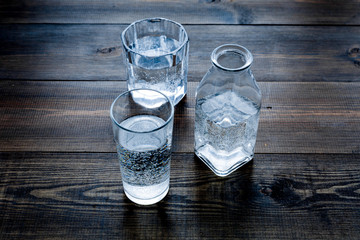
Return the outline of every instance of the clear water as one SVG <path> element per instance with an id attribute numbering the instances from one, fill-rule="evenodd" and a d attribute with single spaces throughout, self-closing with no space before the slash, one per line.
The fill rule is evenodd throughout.
<path id="1" fill-rule="evenodd" d="M 252 159 L 254 153 L 260 108 L 250 100 L 230 91 L 219 94 L 213 95 L 203 99 L 199 99 L 196 104 L 195 131 L 195 152 L 199 158 L 203 160 L 217 175 L 225 176 Z"/>
<path id="2" fill-rule="evenodd" d="M 121 131 L 117 148 L 118 151 L 124 189 L 126 195 L 133 201 L 140 204 L 151 204 L 160 201 L 166 195 L 169 188 L 170 166 L 171 151 L 169 143 L 170 141 L 165 127 L 155 132 L 143 134 Z M 145 115 L 140 115 L 129 118 L 119 124 L 123 127 L 135 131 L 150 131 L 161 126 L 165 123 L 162 119 L 155 116 Z"/>
<path id="3" fill-rule="evenodd" d="M 156 37 L 152 36 L 146 36 L 137 40 L 130 48 L 141 54 L 136 56 L 129 65 L 128 74 L 129 79 L 128 84 L 129 89 L 142 88 L 148 88 L 158 90 L 166 94 L 176 105 L 186 93 L 187 89 L 187 58 L 185 57 L 180 61 L 176 58 L 176 64 L 173 66 L 174 59 L 172 54 L 168 55 L 163 55 L 175 50 L 182 44 L 179 41 L 165 36 Z M 164 56 L 156 57 L 160 55 Z"/>

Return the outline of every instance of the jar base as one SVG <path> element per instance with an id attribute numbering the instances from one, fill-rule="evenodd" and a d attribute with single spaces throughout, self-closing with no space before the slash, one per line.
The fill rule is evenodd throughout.
<path id="1" fill-rule="evenodd" d="M 240 160 L 237 160 L 235 164 L 231 165 L 230 167 L 224 168 L 221 169 L 220 166 L 216 167 L 212 162 L 199 151 L 195 150 L 195 153 L 198 157 L 203 162 L 218 176 L 223 177 L 225 177 L 229 175 L 236 170 L 252 160 L 253 159 L 253 155 L 247 156 Z M 219 160 L 221 161 L 228 161 L 225 159 L 223 160 Z M 217 160 L 218 163 L 220 161 L 218 160 Z"/>

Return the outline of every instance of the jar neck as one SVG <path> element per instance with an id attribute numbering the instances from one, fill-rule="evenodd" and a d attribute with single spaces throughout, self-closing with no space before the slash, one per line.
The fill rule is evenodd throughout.
<path id="1" fill-rule="evenodd" d="M 212 67 L 213 71 L 215 71 L 221 74 L 230 75 L 235 75 L 239 76 L 240 75 L 247 74 L 251 71 L 250 66 L 251 68 L 251 65 L 248 67 L 244 69 L 235 71 L 228 70 L 224 69 L 213 63 L 212 62 Z"/>

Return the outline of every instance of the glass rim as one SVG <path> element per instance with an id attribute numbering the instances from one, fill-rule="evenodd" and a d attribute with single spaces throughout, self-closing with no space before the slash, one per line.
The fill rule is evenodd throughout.
<path id="1" fill-rule="evenodd" d="M 217 67 L 223 70 L 232 72 L 241 71 L 246 69 L 251 66 L 251 65 L 253 61 L 253 56 L 251 52 L 246 48 L 243 46 L 236 44 L 224 44 L 219 46 L 212 51 L 211 58 L 212 63 Z M 237 68 L 228 68 L 221 65 L 217 60 L 219 56 L 223 55 L 224 52 L 230 52 L 230 51 L 244 54 L 246 59 L 245 63 L 241 66 Z"/>
<path id="2" fill-rule="evenodd" d="M 133 133 L 142 134 L 155 132 L 163 128 L 169 124 L 172 120 L 174 117 L 174 106 L 172 101 L 166 95 L 161 92 L 157 90 L 145 88 L 138 88 L 136 89 L 128 90 L 122 93 L 118 96 L 115 99 L 111 105 L 110 110 L 110 117 L 113 122 L 120 128 L 128 132 Z M 113 115 L 113 109 L 117 100 L 122 97 L 126 95 L 131 94 L 131 92 L 141 91 L 152 91 L 158 93 L 164 97 L 169 104 L 170 102 L 171 111 L 170 115 L 164 123 L 160 126 L 154 129 L 146 131 L 137 131 L 131 130 L 120 125 Z"/>
<path id="3" fill-rule="evenodd" d="M 156 58 L 165 56 L 169 55 L 173 55 L 180 51 L 189 41 L 189 38 L 187 33 L 183 25 L 177 22 L 166 18 L 158 17 L 155 17 L 151 18 L 146 18 L 135 21 L 125 28 L 121 34 L 121 37 L 122 43 L 126 51 L 143 56 L 145 56 L 139 52 L 132 49 L 126 44 L 125 43 L 125 34 L 131 27 L 140 22 L 149 21 L 167 21 L 175 24 L 181 29 L 182 29 L 185 34 L 185 38 L 183 42 L 175 50 L 167 52 L 167 53 L 160 54 L 156 56 L 146 56 L 144 57 L 151 58 Z"/>

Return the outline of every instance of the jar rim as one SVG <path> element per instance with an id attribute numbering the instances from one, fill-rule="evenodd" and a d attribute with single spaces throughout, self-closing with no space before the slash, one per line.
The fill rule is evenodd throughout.
<path id="1" fill-rule="evenodd" d="M 243 46 L 236 44 L 224 44 L 214 49 L 211 55 L 211 59 L 213 64 L 217 67 L 223 70 L 228 71 L 241 71 L 247 69 L 252 64 L 253 60 L 253 56 L 249 50 Z M 227 53 L 236 53 L 242 55 L 244 63 L 241 66 L 234 68 L 222 66 L 217 59 Z"/>

